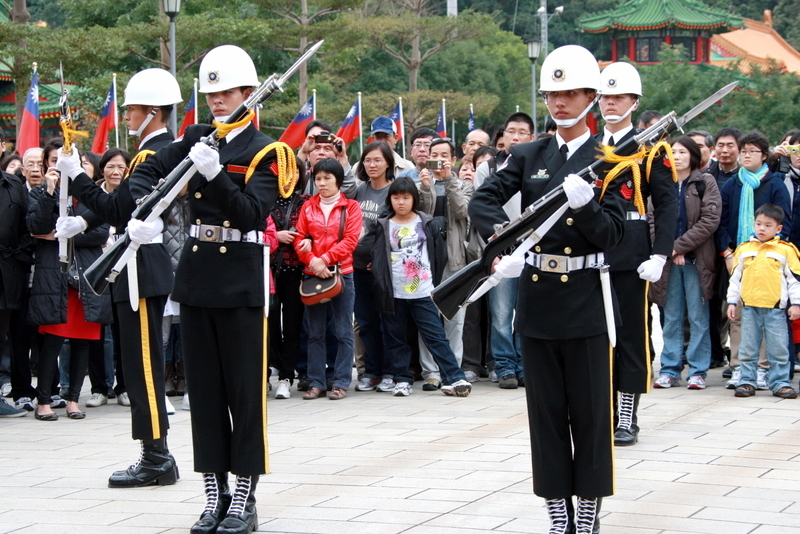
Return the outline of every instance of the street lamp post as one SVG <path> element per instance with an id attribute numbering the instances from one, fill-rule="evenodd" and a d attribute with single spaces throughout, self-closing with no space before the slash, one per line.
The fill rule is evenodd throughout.
<path id="1" fill-rule="evenodd" d="M 171 74 L 176 78 L 176 55 L 175 20 L 180 11 L 181 4 L 181 0 L 163 0 L 165 14 L 169 17 L 170 24 L 169 33 L 170 70 Z M 174 109 L 170 116 L 170 126 L 173 133 L 177 134 L 177 110 Z"/>
<path id="2" fill-rule="evenodd" d="M 537 126 L 536 97 L 537 93 L 536 88 L 536 63 L 540 53 L 540 47 L 541 43 L 538 39 L 534 38 L 526 41 L 528 53 L 528 56 L 531 62 L 532 88 L 531 99 L 532 97 L 532 116 L 534 127 L 533 135 L 535 140 L 537 134 L 538 124 Z"/>
<path id="3" fill-rule="evenodd" d="M 548 26 L 550 19 L 554 16 L 561 14 L 564 10 L 564 6 L 557 6 L 552 14 L 547 14 L 547 0 L 541 0 L 540 8 L 536 11 L 541 20 L 541 46 L 545 55 L 545 56 L 549 53 Z M 531 57 L 531 53 L 530 44 L 529 45 L 529 57 Z M 534 115 L 534 124 L 536 123 L 535 114 Z"/>

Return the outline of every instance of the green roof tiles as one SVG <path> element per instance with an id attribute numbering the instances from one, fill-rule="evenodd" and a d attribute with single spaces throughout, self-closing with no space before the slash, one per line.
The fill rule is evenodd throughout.
<path id="1" fill-rule="evenodd" d="M 735 29 L 743 27 L 744 23 L 741 17 L 721 10 L 712 8 L 697 0 L 628 0 L 615 9 L 584 17 L 579 24 L 583 31 L 591 33 L 599 33 L 611 30 L 646 30 L 667 27 L 675 27 L 689 29 Z"/>

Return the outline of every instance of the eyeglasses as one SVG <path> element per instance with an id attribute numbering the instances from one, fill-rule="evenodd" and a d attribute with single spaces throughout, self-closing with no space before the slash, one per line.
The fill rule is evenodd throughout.
<path id="1" fill-rule="evenodd" d="M 753 155 L 763 153 L 763 151 L 759 150 L 744 150 L 740 151 L 740 154 L 744 156 L 748 156 L 752 154 Z"/>
<path id="2" fill-rule="evenodd" d="M 530 134 L 532 133 L 525 130 L 516 131 L 518 130 L 508 130 L 508 129 L 503 132 L 513 137 L 516 136 L 523 137 L 528 136 L 532 135 Z"/>
<path id="3" fill-rule="evenodd" d="M 44 168 L 44 164 L 40 162 L 29 162 L 24 165 L 24 169 L 29 170 L 42 169 Z"/>
<path id="4" fill-rule="evenodd" d="M 431 142 L 416 142 L 411 145 L 412 148 L 430 148 L 431 144 Z"/>

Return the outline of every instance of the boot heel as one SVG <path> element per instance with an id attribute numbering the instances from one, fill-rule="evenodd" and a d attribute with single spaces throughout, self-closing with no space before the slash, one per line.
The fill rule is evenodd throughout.
<path id="1" fill-rule="evenodd" d="M 156 478 L 155 483 L 158 485 L 171 485 L 176 483 L 179 479 L 177 469 L 176 467 L 168 472 Z"/>

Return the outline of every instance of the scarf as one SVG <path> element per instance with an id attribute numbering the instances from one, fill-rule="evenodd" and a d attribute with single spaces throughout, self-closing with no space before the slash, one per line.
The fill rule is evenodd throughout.
<path id="1" fill-rule="evenodd" d="M 742 243 L 748 240 L 750 236 L 754 231 L 755 208 L 754 205 L 754 190 L 760 185 L 761 179 L 765 176 L 768 171 L 768 167 L 765 162 L 759 170 L 754 173 L 741 166 L 738 173 L 738 178 L 742 185 L 742 191 L 740 199 L 739 214 L 739 222 L 737 232 L 737 246 Z"/>

